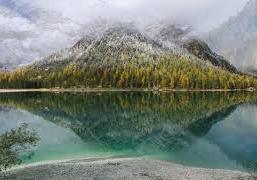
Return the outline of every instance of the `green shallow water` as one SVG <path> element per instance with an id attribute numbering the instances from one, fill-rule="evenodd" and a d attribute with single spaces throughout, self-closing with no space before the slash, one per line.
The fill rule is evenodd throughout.
<path id="1" fill-rule="evenodd" d="M 254 93 L 167 93 L 160 94 L 147 93 L 121 93 L 15 93 L 0 94 L 0 134 L 19 127 L 23 123 L 27 124 L 29 129 L 35 131 L 40 139 L 36 146 L 20 152 L 16 154 L 24 164 L 43 161 L 97 157 L 142 157 L 158 159 L 179 163 L 187 166 L 255 171 L 257 167 L 257 97 Z"/>

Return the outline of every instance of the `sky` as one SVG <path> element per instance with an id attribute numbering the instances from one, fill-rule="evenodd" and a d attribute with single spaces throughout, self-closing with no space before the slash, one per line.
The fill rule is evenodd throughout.
<path id="1" fill-rule="evenodd" d="M 170 22 L 174 22 L 193 26 L 193 30 L 199 33 L 207 32 L 216 27 L 230 17 L 236 15 L 243 7 L 248 0 L 155 0 L 0 0 L 0 64 L 3 63 L 28 63 L 35 59 L 38 59 L 62 48 L 69 47 L 80 38 L 81 34 L 87 23 L 102 18 L 110 20 L 127 21 L 135 21 L 142 24 L 148 24 L 154 22 L 164 20 Z"/>

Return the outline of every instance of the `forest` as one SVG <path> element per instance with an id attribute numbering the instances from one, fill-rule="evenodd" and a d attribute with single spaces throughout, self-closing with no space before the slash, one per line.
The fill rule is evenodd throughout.
<path id="1" fill-rule="evenodd" d="M 109 65 L 96 63 L 86 63 L 82 64 L 76 63 L 71 63 L 66 66 L 52 69 L 47 68 L 23 67 L 14 71 L 2 72 L 0 74 L 0 88 L 65 88 L 70 88 L 74 87 L 79 88 L 134 88 L 167 89 L 246 89 L 252 87 L 257 89 L 257 80 L 255 77 L 248 75 L 232 73 L 213 66 L 205 65 L 201 63 L 190 61 L 184 57 L 177 57 L 179 56 L 169 57 L 163 56 L 154 61 L 141 61 L 144 63 L 137 63 L 139 59 L 134 59 L 115 64 L 114 63 Z"/>

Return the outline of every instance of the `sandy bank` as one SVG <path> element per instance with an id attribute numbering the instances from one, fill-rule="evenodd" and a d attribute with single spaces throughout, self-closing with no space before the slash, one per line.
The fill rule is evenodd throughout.
<path id="1" fill-rule="evenodd" d="M 40 89 L 0 89 L 0 93 L 10 93 L 29 92 L 237 92 L 241 91 L 252 92 L 256 90 L 254 89 L 194 89 L 191 90 L 187 89 L 156 89 L 158 90 L 151 89 L 133 88 L 129 89 L 125 89 L 105 88 L 69 88 L 65 89 L 59 88 L 54 88 L 46 89 L 48 88 L 44 88 Z"/>

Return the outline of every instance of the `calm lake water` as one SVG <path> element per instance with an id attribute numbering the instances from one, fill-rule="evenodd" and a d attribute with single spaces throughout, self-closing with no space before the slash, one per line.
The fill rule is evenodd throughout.
<path id="1" fill-rule="evenodd" d="M 77 158 L 102 157 L 141 157 L 159 159 L 178 163 L 189 166 L 215 168 L 232 169 L 255 171 L 257 167 L 257 95 L 253 93 L 166 93 L 160 94 L 131 92 L 130 93 L 12 93 L 0 94 L 0 135 L 25 123 L 31 131 L 35 131 L 40 139 L 36 146 L 16 153 L 23 163 L 29 163 L 50 160 L 57 160 Z"/>

